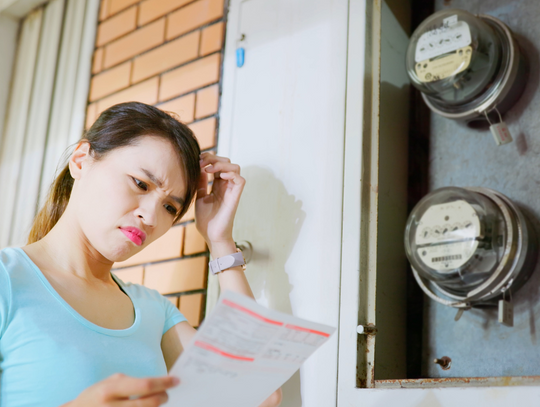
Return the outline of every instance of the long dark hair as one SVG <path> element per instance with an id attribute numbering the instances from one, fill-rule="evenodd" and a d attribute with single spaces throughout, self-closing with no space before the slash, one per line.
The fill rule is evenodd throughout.
<path id="1" fill-rule="evenodd" d="M 185 204 L 176 217 L 175 221 L 181 218 L 187 211 L 195 196 L 200 175 L 199 157 L 200 153 L 200 147 L 192 131 L 185 125 L 169 114 L 155 107 L 137 102 L 128 102 L 113 106 L 104 111 L 81 139 L 89 143 L 91 152 L 95 160 L 99 160 L 111 151 L 117 148 L 134 144 L 138 138 L 149 135 L 163 138 L 170 141 L 177 153 L 183 170 L 187 185 L 187 189 L 184 199 Z M 51 187 L 46 202 L 36 217 L 29 235 L 28 244 L 35 242 L 43 238 L 56 224 L 66 209 L 74 182 L 67 164 L 58 175 Z"/>

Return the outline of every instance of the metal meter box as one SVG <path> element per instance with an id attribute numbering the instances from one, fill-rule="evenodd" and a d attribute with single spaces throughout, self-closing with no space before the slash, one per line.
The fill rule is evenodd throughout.
<path id="1" fill-rule="evenodd" d="M 402 46 L 396 30 L 397 24 L 382 13 L 381 26 L 367 27 L 375 33 L 366 46 L 375 56 L 379 51 L 380 59 L 366 61 L 367 78 L 379 69 L 380 80 L 364 93 L 364 109 L 372 113 L 364 122 L 360 214 L 361 224 L 358 286 L 357 367 L 356 385 L 360 389 L 502 386 L 506 383 L 540 386 L 540 339 L 537 334 L 540 318 L 540 275 L 536 243 L 540 222 L 540 139 L 538 135 L 540 95 L 539 90 L 540 11 L 534 1 L 435 1 L 433 8 L 422 16 L 416 15 L 418 25 L 433 12 L 448 9 L 461 9 L 470 14 L 490 16 L 510 27 L 519 48 L 529 58 L 530 70 L 527 85 L 522 94 L 505 113 L 505 120 L 515 141 L 502 145 L 494 144 L 488 128 L 471 128 L 460 121 L 430 112 L 421 93 L 414 88 L 410 94 L 410 106 L 400 101 L 397 90 L 408 88 L 398 83 L 401 77 L 393 71 L 401 54 L 401 66 L 404 72 L 407 46 Z M 420 287 L 402 251 L 395 245 L 403 243 L 405 220 L 401 218 L 402 191 L 399 150 L 408 160 L 408 188 L 405 199 L 410 213 L 416 204 L 430 192 L 451 188 L 479 195 L 473 204 L 461 204 L 469 199 L 466 193 L 450 209 L 436 201 L 431 206 L 448 211 L 440 220 L 426 208 L 418 217 L 424 228 L 417 228 L 410 236 L 418 240 L 409 255 L 421 269 L 423 252 L 432 251 L 431 270 L 438 270 L 433 280 L 467 309 L 464 313 L 428 297 Z M 522 247 L 527 249 L 515 263 L 518 267 L 508 266 L 504 284 L 490 286 L 488 274 L 473 273 L 457 278 L 471 258 L 484 262 L 484 253 L 490 260 L 482 263 L 483 271 L 496 271 L 496 262 L 505 256 L 494 247 L 505 242 L 511 231 L 502 227 L 506 221 L 525 231 Z M 470 225 L 474 244 L 456 251 L 453 242 L 427 238 L 435 233 L 444 232 L 446 225 L 450 235 L 451 229 L 464 230 Z M 483 290 L 483 308 L 469 307 L 468 295 L 473 289 Z M 489 195 L 484 211 L 487 219 L 472 219 L 480 213 L 470 209 Z M 400 109 L 407 109 L 409 143 L 404 149 L 402 142 L 408 136 L 399 125 L 407 122 Z M 499 209 L 517 215 L 504 221 L 497 214 Z M 356 281 L 347 277 L 342 283 L 354 285 Z M 427 2 L 413 2 L 421 9 Z M 506 289 L 515 281 L 515 291 Z M 349 293 L 349 287 L 342 287 L 342 292 Z M 439 242 L 448 246 L 442 251 Z M 417 277 L 427 277 L 419 271 Z"/>
<path id="2" fill-rule="evenodd" d="M 418 201 L 426 193 L 450 187 L 479 187 L 500 192 L 510 199 L 529 221 L 532 233 L 537 233 L 540 216 L 540 193 L 537 186 L 540 144 L 536 129 L 539 123 L 537 108 L 540 98 L 537 91 L 538 81 L 538 51 L 540 47 L 540 11 L 534 1 L 487 2 L 462 0 L 447 2 L 435 0 L 435 11 L 455 9 L 500 20 L 512 30 L 520 49 L 530 57 L 531 67 L 529 81 L 522 96 L 506 113 L 508 128 L 514 136 L 514 142 L 501 146 L 496 146 L 489 135 L 489 130 L 472 130 L 461 124 L 437 114 L 426 115 L 426 109 L 419 103 L 412 107 L 422 116 L 424 137 L 411 137 L 412 154 L 420 150 L 425 153 L 422 158 L 411 156 L 413 172 L 409 177 L 414 177 L 414 168 L 423 173 L 421 187 L 417 180 L 410 183 L 414 200 Z M 456 310 L 425 296 L 420 301 L 416 298 L 421 294 L 409 277 L 409 317 L 417 332 L 408 335 L 409 371 L 421 378 L 448 378 L 455 386 L 459 378 L 472 378 L 471 385 L 496 384 L 498 379 L 503 377 L 521 384 L 540 384 L 540 343 L 536 333 L 540 317 L 540 298 L 538 292 L 540 277 L 537 264 L 533 264 L 529 281 L 518 291 L 506 293 L 504 300 L 482 309 L 471 309 L 456 317 Z M 513 320 L 510 327 L 499 323 L 513 308 Z M 451 366 L 447 369 L 439 362 L 444 357 L 451 359 Z M 530 260 L 535 263 L 539 252 L 535 249 Z"/>
<path id="3" fill-rule="evenodd" d="M 521 49 L 530 57 L 531 65 L 529 81 L 522 96 L 506 114 L 506 120 L 510 131 L 514 136 L 514 142 L 498 147 L 492 141 L 487 130 L 481 132 L 475 131 L 432 113 L 429 128 L 429 138 L 424 146 L 429 152 L 427 190 L 432 191 L 442 187 L 453 186 L 461 187 L 478 186 L 498 191 L 509 197 L 530 220 L 532 228 L 538 230 L 540 215 L 540 195 L 537 184 L 540 159 L 536 152 L 540 147 L 538 132 L 539 119 L 537 107 L 540 99 L 537 89 L 538 83 L 538 53 L 540 49 L 540 11 L 535 1 L 488 2 L 459 0 L 452 2 L 452 8 L 462 9 L 477 14 L 485 14 L 501 20 L 512 29 Z M 453 321 L 456 311 L 424 298 L 422 348 L 420 373 L 426 377 L 509 377 L 540 376 L 540 343 L 536 333 L 540 317 L 540 301 L 538 290 L 540 275 L 537 265 L 529 280 L 512 298 L 514 313 L 513 328 L 498 324 L 498 308 L 466 311 L 458 322 Z M 452 368 L 444 371 L 432 360 L 446 355 L 452 359 Z M 447 8 L 442 0 L 436 0 L 435 5 L 436 10 Z"/>

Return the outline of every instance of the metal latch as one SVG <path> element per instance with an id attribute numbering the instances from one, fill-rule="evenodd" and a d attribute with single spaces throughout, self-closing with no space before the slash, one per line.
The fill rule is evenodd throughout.
<path id="1" fill-rule="evenodd" d="M 377 329 L 375 326 L 371 325 L 358 325 L 356 330 L 358 334 L 369 335 L 376 335 L 377 331 Z"/>

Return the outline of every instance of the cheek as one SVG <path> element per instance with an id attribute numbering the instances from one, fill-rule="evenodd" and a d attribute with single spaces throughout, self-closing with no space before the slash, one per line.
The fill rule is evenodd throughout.
<path id="1" fill-rule="evenodd" d="M 122 216 L 126 215 L 136 202 L 136 196 L 129 188 L 127 183 L 112 177 L 102 176 L 98 175 L 82 186 L 82 190 L 81 209 L 83 210 L 84 222 L 90 228 L 94 225 L 99 227 L 100 229 L 104 227 L 108 228 L 116 226 Z"/>

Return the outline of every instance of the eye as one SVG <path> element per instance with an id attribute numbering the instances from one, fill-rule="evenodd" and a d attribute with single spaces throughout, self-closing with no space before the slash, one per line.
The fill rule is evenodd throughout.
<path id="1" fill-rule="evenodd" d="M 166 210 L 172 215 L 175 216 L 177 215 L 177 210 L 174 206 L 170 205 L 165 205 Z"/>
<path id="2" fill-rule="evenodd" d="M 134 182 L 137 186 L 139 188 L 142 190 L 147 191 L 148 189 L 148 185 L 145 183 L 144 182 L 132 177 L 132 178 Z"/>

